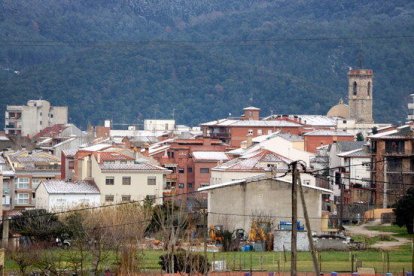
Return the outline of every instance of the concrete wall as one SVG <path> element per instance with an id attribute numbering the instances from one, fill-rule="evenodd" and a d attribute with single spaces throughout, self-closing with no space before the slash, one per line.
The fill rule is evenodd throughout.
<path id="1" fill-rule="evenodd" d="M 144 130 L 153 131 L 171 131 L 175 129 L 175 120 L 159 120 L 148 119 L 144 120 Z"/>
<path id="2" fill-rule="evenodd" d="M 46 190 L 43 184 L 41 184 L 36 191 L 36 209 L 45 209 L 51 212 L 62 211 L 69 210 L 82 205 L 93 206 L 100 206 L 100 194 L 49 194 Z"/>
<path id="3" fill-rule="evenodd" d="M 291 231 L 280 230 L 276 230 L 275 232 L 274 230 L 274 251 L 280 252 L 283 251 L 290 251 L 291 249 Z M 309 243 L 306 231 L 298 231 L 297 234 L 297 250 L 300 251 L 309 251 Z"/>
<path id="4" fill-rule="evenodd" d="M 291 217 L 291 184 L 271 179 L 252 182 L 245 184 L 235 185 L 209 190 L 208 201 L 208 225 L 214 225 L 221 224 L 230 231 L 238 228 L 242 228 L 249 232 L 251 224 L 251 216 L 259 214 L 273 216 L 273 226 L 278 225 L 280 221 L 289 221 Z M 312 231 L 321 232 L 322 199 L 321 195 L 321 191 L 309 188 L 304 188 L 305 195 Z M 298 194 L 298 211 L 299 221 L 304 222 L 302 207 Z"/>

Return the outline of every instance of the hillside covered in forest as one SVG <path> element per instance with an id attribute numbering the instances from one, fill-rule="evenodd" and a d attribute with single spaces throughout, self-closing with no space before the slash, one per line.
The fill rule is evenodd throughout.
<path id="1" fill-rule="evenodd" d="M 347 72 L 349 68 L 363 67 L 374 69 L 374 117 L 377 122 L 396 122 L 405 120 L 409 95 L 414 91 L 414 2 L 407 0 L 339 0 L 335 1 L 299 0 L 230 0 L 226 1 L 218 0 L 108 0 L 104 1 L 82 0 L 63 1 L 41 0 L 0 1 L 0 108 L 4 111 L 7 104 L 24 104 L 27 100 L 40 98 L 48 100 L 54 105 L 69 105 L 70 121 L 84 128 L 88 123 L 97 124 L 108 118 L 120 123 L 137 123 L 146 118 L 171 118 L 173 113 L 178 123 L 193 125 L 232 114 L 239 115 L 243 107 L 253 105 L 262 108 L 262 114 L 279 113 L 326 114 L 330 106 L 347 97 Z M 4 112 L 0 113 L 0 120 L 4 122 Z"/>

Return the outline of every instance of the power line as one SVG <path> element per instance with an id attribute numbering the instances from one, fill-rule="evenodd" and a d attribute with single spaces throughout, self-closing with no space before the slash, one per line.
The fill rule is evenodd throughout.
<path id="1" fill-rule="evenodd" d="M 69 40 L 55 41 L 47 40 L 0 40 L 0 45 L 5 46 L 28 46 L 43 47 L 66 46 L 70 47 L 73 46 L 98 47 L 126 47 L 147 45 L 172 46 L 189 46 L 194 45 L 221 46 L 238 46 L 263 45 L 275 43 L 292 42 L 309 42 L 332 41 L 349 41 L 356 40 L 358 44 L 362 40 L 369 40 L 373 41 L 384 40 L 393 41 L 399 39 L 414 39 L 414 35 L 390 35 L 386 36 L 340 36 L 310 37 L 299 37 L 264 39 L 246 39 L 240 40 L 236 39 L 222 40 L 142 40 L 130 41 L 126 40 L 108 41 Z"/>

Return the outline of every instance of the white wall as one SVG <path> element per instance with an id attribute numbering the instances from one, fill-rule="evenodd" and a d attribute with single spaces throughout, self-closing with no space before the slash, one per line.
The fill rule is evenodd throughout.
<path id="1" fill-rule="evenodd" d="M 258 214 L 272 216 L 272 221 L 275 227 L 282 221 L 291 221 L 291 184 L 273 180 L 262 180 L 254 182 L 240 185 L 234 185 L 217 189 L 209 190 L 208 201 L 208 225 L 223 225 L 227 230 L 231 231 L 240 228 L 249 231 L 251 224 L 252 215 Z M 304 188 L 305 200 L 307 205 L 312 231 L 321 232 L 322 198 L 321 191 L 309 188 Z M 299 195 L 298 196 L 298 213 L 299 221 L 304 225 L 303 210 Z"/>

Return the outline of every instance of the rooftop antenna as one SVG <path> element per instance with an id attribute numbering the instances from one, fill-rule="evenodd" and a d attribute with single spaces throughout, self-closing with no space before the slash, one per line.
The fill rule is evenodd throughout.
<path id="1" fill-rule="evenodd" d="M 173 120 L 175 120 L 175 108 L 173 108 L 172 113 Z"/>

